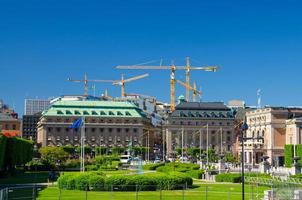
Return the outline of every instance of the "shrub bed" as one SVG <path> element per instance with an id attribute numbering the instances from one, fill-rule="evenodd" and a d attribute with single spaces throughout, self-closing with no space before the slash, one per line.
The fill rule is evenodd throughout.
<path id="1" fill-rule="evenodd" d="M 122 175 L 116 175 L 108 177 L 101 173 L 97 172 L 89 172 L 81 173 L 75 172 L 73 173 L 68 173 L 61 175 L 58 181 L 59 188 L 64 189 L 75 190 L 73 189 L 82 190 L 91 190 L 98 191 L 107 190 L 130 191 L 134 191 L 138 190 L 143 191 L 153 191 L 157 189 L 163 189 L 170 190 L 182 188 L 184 185 L 191 186 L 193 182 L 192 178 L 182 173 L 177 172 L 173 173 L 152 173 L 148 174 Z"/>
<path id="2" fill-rule="evenodd" d="M 165 165 L 157 167 L 156 170 L 158 172 L 168 173 L 175 172 L 179 172 L 183 173 L 188 176 L 192 178 L 201 179 L 204 172 L 203 170 L 199 170 L 200 166 L 196 164 L 180 163 L 169 163 Z"/>

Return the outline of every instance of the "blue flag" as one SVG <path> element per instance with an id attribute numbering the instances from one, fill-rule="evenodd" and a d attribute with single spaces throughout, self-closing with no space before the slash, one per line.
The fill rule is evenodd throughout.
<path id="1" fill-rule="evenodd" d="M 72 129 L 80 128 L 83 124 L 82 118 L 80 118 L 76 120 L 70 127 Z"/>

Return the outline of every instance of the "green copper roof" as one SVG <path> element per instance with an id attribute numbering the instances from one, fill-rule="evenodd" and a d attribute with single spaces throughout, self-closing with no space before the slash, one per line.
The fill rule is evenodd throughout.
<path id="1" fill-rule="evenodd" d="M 60 100 L 52 104 L 49 109 L 42 113 L 43 116 L 93 116 L 98 117 L 96 116 L 103 117 L 145 117 L 145 114 L 137 107 L 133 104 L 129 102 L 102 101 L 64 101 Z"/>

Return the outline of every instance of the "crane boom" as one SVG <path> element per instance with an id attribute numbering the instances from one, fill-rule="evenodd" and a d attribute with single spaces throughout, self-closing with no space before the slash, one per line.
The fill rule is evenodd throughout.
<path id="1" fill-rule="evenodd" d="M 190 66 L 190 60 L 188 56 L 186 59 L 186 66 L 175 66 L 173 63 L 169 66 L 165 66 L 159 65 L 161 66 L 148 65 L 150 66 L 144 65 L 132 65 L 124 66 L 122 65 L 116 66 L 116 69 L 125 69 L 144 70 L 169 70 L 171 71 L 170 80 L 170 97 L 171 111 L 174 111 L 175 107 L 175 81 L 176 83 L 175 76 L 175 71 L 178 70 L 185 70 L 186 72 L 186 85 L 190 85 L 190 70 L 200 70 L 210 72 L 215 72 L 218 70 L 218 66 L 208 66 L 200 67 Z M 186 100 L 189 101 L 190 97 L 190 88 L 186 86 Z M 197 90 L 192 90 L 193 92 L 193 95 L 197 95 L 194 92 Z"/>

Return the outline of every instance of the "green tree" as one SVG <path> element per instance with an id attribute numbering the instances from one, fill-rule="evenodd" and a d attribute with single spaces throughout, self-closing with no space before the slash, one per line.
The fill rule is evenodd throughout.
<path id="1" fill-rule="evenodd" d="M 67 145 L 62 147 L 65 152 L 71 155 L 75 153 L 75 147 L 70 145 Z"/>
<path id="2" fill-rule="evenodd" d="M 43 163 L 44 164 L 52 168 L 55 168 L 55 166 L 58 160 L 59 160 L 62 162 L 64 162 L 68 156 L 68 153 L 65 152 L 62 147 L 43 147 L 39 149 L 39 153 L 41 154 L 41 160 Z"/>
<path id="3" fill-rule="evenodd" d="M 188 155 L 192 156 L 193 157 L 198 158 L 200 153 L 200 148 L 192 147 L 194 148 L 188 148 L 187 152 L 188 150 Z"/>
<path id="4" fill-rule="evenodd" d="M 237 162 L 236 158 L 234 157 L 232 153 L 226 153 L 225 156 L 225 161 L 228 162 L 233 163 Z"/>

